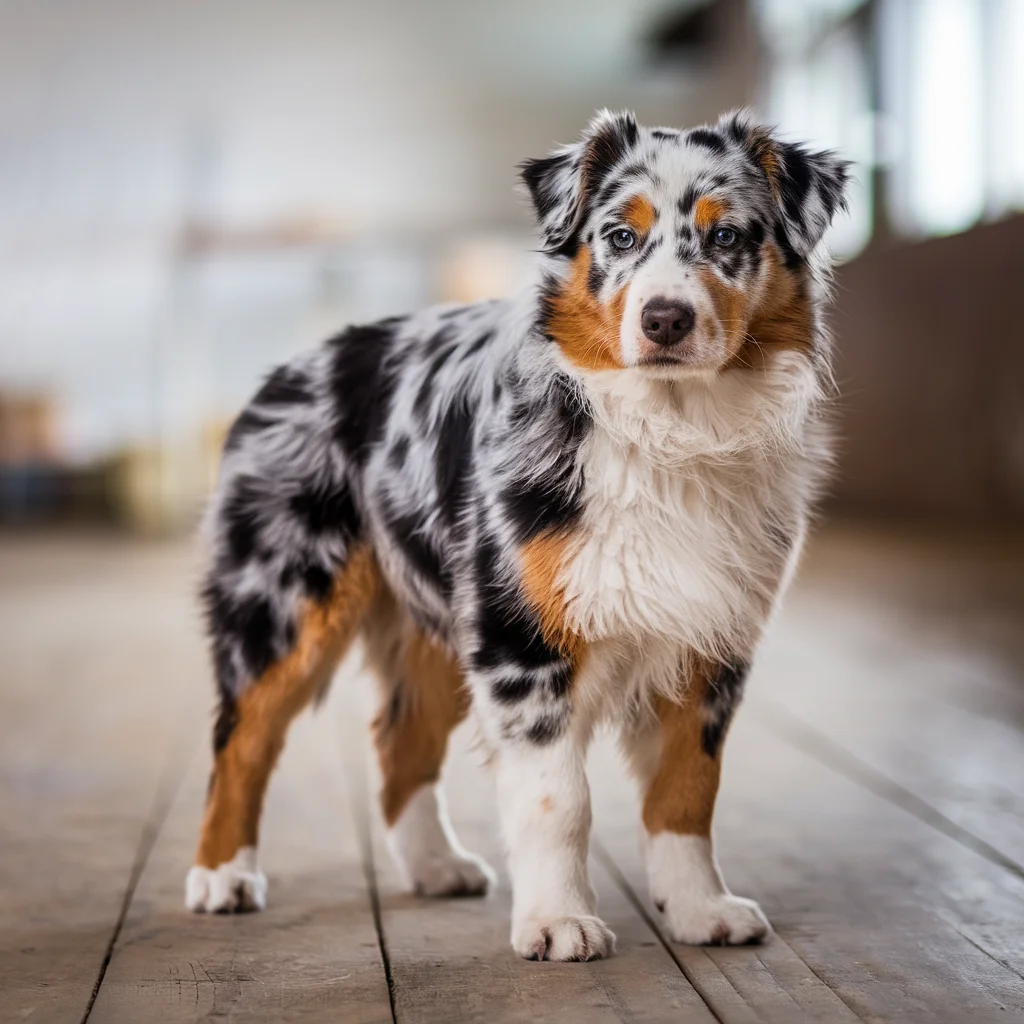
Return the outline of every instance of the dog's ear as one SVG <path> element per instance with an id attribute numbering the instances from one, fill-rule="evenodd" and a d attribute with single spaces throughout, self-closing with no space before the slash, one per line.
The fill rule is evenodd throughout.
<path id="1" fill-rule="evenodd" d="M 779 140 L 770 128 L 758 123 L 745 110 L 724 115 L 717 127 L 744 150 L 749 160 L 765 177 L 777 206 L 790 245 L 801 257 L 807 257 L 819 242 L 838 211 L 847 209 L 846 191 L 849 180 L 849 163 L 830 151 L 813 152 L 800 145 Z"/>
<path id="2" fill-rule="evenodd" d="M 634 114 L 626 112 L 615 114 L 603 109 L 592 120 L 578 142 L 557 149 L 547 157 L 527 160 L 520 164 L 520 173 L 531 199 L 549 252 L 572 256 L 578 246 L 577 235 L 589 212 L 589 205 L 612 170 L 637 143 L 639 132 Z"/>

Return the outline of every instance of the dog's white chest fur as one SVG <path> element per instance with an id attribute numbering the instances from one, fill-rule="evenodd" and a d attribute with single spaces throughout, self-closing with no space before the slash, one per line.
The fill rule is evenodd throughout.
<path id="1" fill-rule="evenodd" d="M 797 481 L 787 459 L 756 444 L 745 445 L 698 400 L 685 408 L 674 399 L 658 404 L 645 394 L 642 419 L 632 419 L 629 400 L 605 402 L 584 457 L 584 523 L 579 543 L 567 562 L 563 576 L 570 625 L 588 641 L 631 638 L 644 648 L 650 645 L 689 648 L 718 657 L 747 657 L 770 611 L 796 537 L 781 537 L 777 523 L 793 521 L 794 505 L 799 506 Z M 731 407 L 742 423 L 748 411 Z M 714 450 L 725 440 L 729 450 Z"/>

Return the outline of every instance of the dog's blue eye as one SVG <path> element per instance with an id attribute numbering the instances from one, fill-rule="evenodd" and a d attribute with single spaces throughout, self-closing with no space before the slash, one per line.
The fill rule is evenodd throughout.
<path id="1" fill-rule="evenodd" d="M 635 236 L 631 231 L 624 229 L 619 229 L 613 233 L 611 237 L 612 243 L 617 249 L 623 250 L 627 250 L 631 248 L 635 245 Z"/>
<path id="2" fill-rule="evenodd" d="M 714 233 L 714 241 L 716 245 L 723 247 L 730 247 L 734 245 L 738 238 L 738 233 L 734 229 L 727 227 L 720 227 Z"/>

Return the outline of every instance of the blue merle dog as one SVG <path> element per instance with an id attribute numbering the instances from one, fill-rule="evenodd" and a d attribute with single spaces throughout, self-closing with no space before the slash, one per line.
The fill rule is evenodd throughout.
<path id="1" fill-rule="evenodd" d="M 214 733 L 215 765 L 186 903 L 196 911 L 249 911 L 265 905 L 266 883 L 255 857 L 265 787 L 294 715 L 325 692 L 339 659 L 357 636 L 382 688 L 373 729 L 383 777 L 381 804 L 392 850 L 412 889 L 429 896 L 484 893 L 493 877 L 489 866 L 458 844 L 437 785 L 449 733 L 471 710 L 496 767 L 498 801 L 513 888 L 512 946 L 524 958 L 585 961 L 613 953 L 615 937 L 597 915 L 587 870 L 590 803 L 583 758 L 595 727 L 611 722 L 641 792 L 644 848 L 651 892 L 673 939 L 687 943 L 743 943 L 764 938 L 770 927 L 756 903 L 729 893 L 712 851 L 711 827 L 724 739 L 758 641 L 791 573 L 828 454 L 829 338 L 823 319 L 828 268 L 821 237 L 843 203 L 848 170 L 833 154 L 786 143 L 743 112 L 688 131 L 640 128 L 632 115 L 601 112 L 577 142 L 521 166 L 544 240 L 533 283 L 515 299 L 436 308 L 349 329 L 273 372 L 231 428 L 209 521 L 213 552 L 204 592 L 220 702 Z"/>

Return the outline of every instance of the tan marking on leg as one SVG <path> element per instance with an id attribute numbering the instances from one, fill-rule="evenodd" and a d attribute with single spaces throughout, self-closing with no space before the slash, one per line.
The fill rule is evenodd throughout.
<path id="1" fill-rule="evenodd" d="M 521 548 L 522 586 L 527 602 L 538 618 L 545 641 L 570 658 L 580 655 L 581 638 L 568 626 L 566 612 L 565 583 L 562 574 L 575 539 L 573 534 L 567 530 L 551 529 L 532 538 Z"/>
<path id="2" fill-rule="evenodd" d="M 707 196 L 702 196 L 697 200 L 694 210 L 694 221 L 695 227 L 699 233 L 704 234 L 711 230 L 725 215 L 727 211 L 726 205 L 720 200 Z"/>
<path id="3" fill-rule="evenodd" d="M 389 594 L 385 601 L 378 602 L 367 624 L 367 652 L 381 684 L 381 707 L 371 726 L 384 783 L 380 797 L 383 816 L 389 827 L 395 824 L 413 794 L 423 786 L 438 781 L 450 733 L 466 716 L 471 702 L 461 669 L 454 657 L 405 617 Z"/>
<path id="4" fill-rule="evenodd" d="M 225 745 L 216 756 L 195 864 L 212 869 L 232 859 L 241 846 L 257 846 L 259 822 L 267 783 L 284 743 L 287 727 L 298 712 L 324 688 L 354 634 L 378 584 L 379 576 L 372 552 L 366 548 L 353 549 L 326 602 L 308 604 L 300 616 L 296 642 L 290 653 L 273 665 L 238 697 L 235 707 L 236 723 Z"/>
<path id="5" fill-rule="evenodd" d="M 708 685 L 707 667 L 694 666 L 692 683 L 682 703 L 658 698 L 656 709 L 661 731 L 661 747 L 656 771 L 645 794 L 642 815 L 647 832 L 653 835 L 665 831 L 709 837 L 719 782 L 721 759 L 721 745 L 715 757 L 709 756 L 702 748 L 703 704 Z"/>
<path id="6" fill-rule="evenodd" d="M 629 199 L 623 206 L 620 213 L 623 222 L 635 231 L 642 238 L 649 234 L 657 219 L 657 212 L 648 197 L 642 194 L 638 194 Z"/>
<path id="7" fill-rule="evenodd" d="M 583 246 L 573 261 L 569 279 L 551 300 L 547 329 L 568 359 L 581 368 L 592 370 L 622 369 L 619 331 L 626 298 L 626 288 L 621 289 L 606 306 L 589 291 L 588 280 L 592 257 L 589 249 Z"/>

